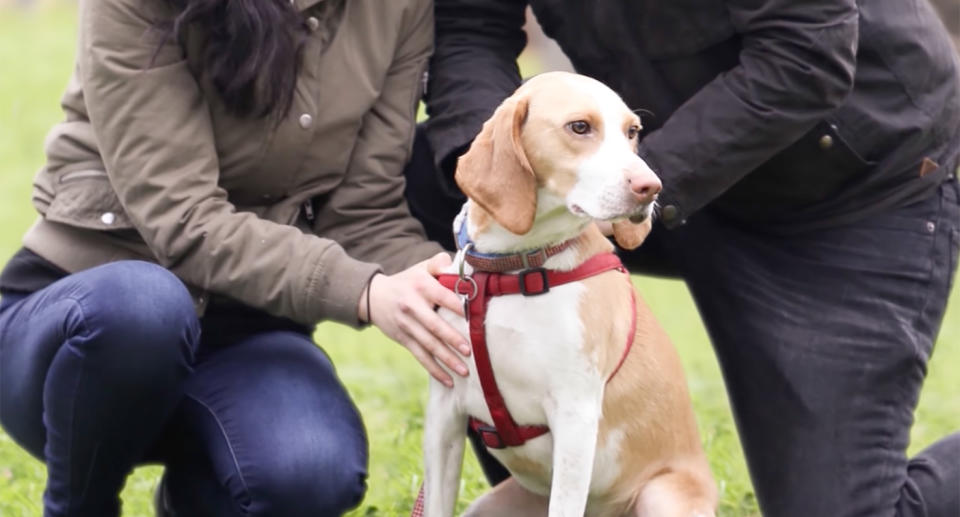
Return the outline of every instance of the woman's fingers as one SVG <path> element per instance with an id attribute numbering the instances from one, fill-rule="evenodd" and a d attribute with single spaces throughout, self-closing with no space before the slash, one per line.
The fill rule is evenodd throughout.
<path id="1" fill-rule="evenodd" d="M 446 365 L 449 369 L 456 372 L 462 376 L 466 376 L 468 372 L 467 368 L 463 362 L 432 332 L 430 328 L 425 326 L 422 321 L 417 320 L 415 315 L 411 315 L 414 316 L 401 322 L 401 328 L 411 337 L 424 349 L 432 355 L 434 359 L 439 361 Z"/>
<path id="2" fill-rule="evenodd" d="M 440 252 L 425 261 L 427 272 L 434 277 L 447 271 L 445 271 L 452 263 L 451 257 L 445 252 Z"/>
<path id="3" fill-rule="evenodd" d="M 445 287 L 438 281 L 431 276 L 424 289 L 424 295 L 431 306 L 439 306 L 447 309 L 460 316 L 465 316 L 464 311 L 463 300 L 460 295 L 456 294 L 451 290 Z M 464 288 L 469 289 L 470 287 Z"/>
<path id="4" fill-rule="evenodd" d="M 448 254 L 441 252 L 422 263 L 425 267 L 426 272 L 429 276 L 429 280 L 424 280 L 422 291 L 431 303 L 431 305 L 443 307 L 463 317 L 464 313 L 462 298 L 449 289 L 445 287 L 436 280 L 436 276 L 445 273 L 452 262 Z"/>
<path id="5" fill-rule="evenodd" d="M 445 344 L 458 350 L 464 355 L 470 355 L 470 349 L 465 337 L 463 336 L 432 309 L 430 305 L 419 305 L 411 309 L 412 314 L 417 320 L 430 336 L 438 340 L 438 344 Z M 445 350 L 447 346 L 442 346 Z"/>
<path id="6" fill-rule="evenodd" d="M 373 322 L 386 334 L 406 347 L 431 375 L 446 386 L 454 386 L 450 371 L 465 376 L 470 373 L 462 357 L 453 350 L 458 350 L 464 355 L 470 355 L 470 349 L 466 338 L 434 311 L 441 306 L 461 316 L 465 313 L 461 297 L 446 288 L 433 276 L 446 270 L 451 262 L 450 256 L 441 253 L 400 273 L 386 277 L 377 277 L 369 284 Z"/>
<path id="7" fill-rule="evenodd" d="M 401 337 L 401 344 L 410 351 L 414 357 L 427 371 L 434 378 L 446 386 L 452 388 L 453 386 L 453 379 L 437 362 L 434 355 L 432 355 L 421 346 L 416 339 L 408 335 Z"/>

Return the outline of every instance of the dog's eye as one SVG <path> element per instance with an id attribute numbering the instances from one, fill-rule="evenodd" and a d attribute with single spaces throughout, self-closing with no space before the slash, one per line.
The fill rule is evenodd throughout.
<path id="1" fill-rule="evenodd" d="M 640 127 L 636 125 L 633 125 L 628 128 L 627 133 L 628 139 L 631 140 L 635 139 L 638 135 L 640 130 Z"/>
<path id="2" fill-rule="evenodd" d="M 569 122 L 568 126 L 573 133 L 580 135 L 585 135 L 591 131 L 591 127 L 589 123 L 582 120 Z"/>

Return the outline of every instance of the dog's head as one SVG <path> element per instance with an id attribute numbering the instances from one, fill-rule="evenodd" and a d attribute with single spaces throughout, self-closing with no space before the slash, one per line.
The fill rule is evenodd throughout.
<path id="1" fill-rule="evenodd" d="M 639 245 L 649 232 L 654 203 L 661 187 L 659 179 L 636 153 L 640 120 L 612 90 L 595 80 L 575 74 L 553 72 L 533 77 L 500 105 L 458 163 L 455 180 L 466 195 L 491 214 L 494 220 L 510 232 L 519 235 L 529 232 L 537 216 L 538 200 L 549 199 L 576 218 L 614 222 L 614 235 L 620 245 L 631 249 Z"/>

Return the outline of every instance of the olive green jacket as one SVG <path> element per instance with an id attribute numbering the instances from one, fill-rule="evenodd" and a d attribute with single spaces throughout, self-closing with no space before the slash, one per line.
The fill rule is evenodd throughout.
<path id="1" fill-rule="evenodd" d="M 240 119 L 228 113 L 201 69 L 202 35 L 194 31 L 182 43 L 161 40 L 156 26 L 176 15 L 165 0 L 81 0 L 77 66 L 62 101 L 67 120 L 54 127 L 46 143 L 47 162 L 35 179 L 33 202 L 41 217 L 24 238 L 25 246 L 71 273 L 121 258 L 151 260 L 169 269 L 193 289 L 200 314 L 213 293 L 310 325 L 325 318 L 356 325 L 360 293 L 375 271 L 398 271 L 441 250 L 437 244 L 428 242 L 404 202 L 402 169 L 411 149 L 416 106 L 433 39 L 432 1 L 426 0 L 293 0 L 310 33 L 291 111 L 285 119 Z"/>

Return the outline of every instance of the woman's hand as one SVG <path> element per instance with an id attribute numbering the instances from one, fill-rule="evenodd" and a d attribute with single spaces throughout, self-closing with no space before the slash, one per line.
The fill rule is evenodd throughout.
<path id="1" fill-rule="evenodd" d="M 452 261 L 446 253 L 440 253 L 401 272 L 390 276 L 378 274 L 373 277 L 361 297 L 358 309 L 360 320 L 374 324 L 389 337 L 406 347 L 431 375 L 449 387 L 453 386 L 452 378 L 441 368 L 438 361 L 464 377 L 468 374 L 467 367 L 450 348 L 458 349 L 462 355 L 469 355 L 470 349 L 467 340 L 437 314 L 434 308 L 443 307 L 460 315 L 464 314 L 462 302 L 458 296 L 438 282 L 434 275 L 440 274 Z M 369 294 L 369 314 L 367 314 L 367 298 Z"/>

